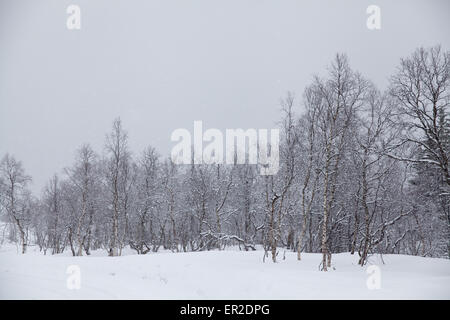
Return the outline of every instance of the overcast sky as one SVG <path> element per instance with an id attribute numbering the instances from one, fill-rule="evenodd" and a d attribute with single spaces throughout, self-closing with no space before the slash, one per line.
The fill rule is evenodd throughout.
<path id="1" fill-rule="evenodd" d="M 352 66 L 383 89 L 401 57 L 409 55 L 416 47 L 441 44 L 447 51 L 450 47 L 450 1 L 314 0 L 70 0 L 0 0 L 0 157 L 9 152 L 22 161 L 26 170 L 33 178 L 32 191 L 39 193 L 51 175 L 72 164 L 75 151 L 82 143 L 89 142 L 99 153 L 103 151 L 105 135 L 110 129 L 113 119 L 120 116 L 129 134 L 131 149 L 135 155 L 148 145 L 154 145 L 162 155 L 168 155 L 172 146 L 170 135 L 176 127 L 192 130 L 193 120 L 203 120 L 204 128 L 273 128 L 279 117 L 279 100 L 290 90 L 299 97 L 315 73 L 323 74 L 336 52 L 346 52 Z M 75 3 L 81 7 L 81 30 L 68 30 L 66 26 L 66 7 Z M 371 3 L 381 7 L 381 30 L 368 30 L 366 9 Z"/>

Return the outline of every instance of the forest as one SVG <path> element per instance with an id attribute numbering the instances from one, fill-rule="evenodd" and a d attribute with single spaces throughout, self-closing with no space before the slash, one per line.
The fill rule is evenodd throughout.
<path id="1" fill-rule="evenodd" d="M 28 187 L 32 178 L 25 172 L 26 159 L 17 159 L 11 154 L 2 155 L 0 166 L 0 218 L 8 227 L 4 241 L 16 242 L 23 254 L 31 246 L 35 246 L 44 254 L 58 254 L 68 250 L 74 256 L 90 255 L 93 250 L 105 250 L 111 256 L 120 256 L 126 246 L 140 254 L 150 254 L 163 249 L 178 252 L 221 250 L 234 246 L 246 251 L 264 249 L 264 261 L 276 262 L 283 258 L 283 251 L 294 251 L 300 261 L 304 252 L 321 253 L 320 269 L 326 271 L 331 268 L 332 254 L 346 252 L 359 256 L 359 265 L 364 266 L 371 254 L 403 254 L 430 257 L 450 258 L 450 183 L 449 166 L 450 144 L 450 52 L 438 46 L 419 48 L 400 61 L 389 77 L 389 85 L 383 91 L 351 67 L 346 54 L 337 54 L 326 69 L 325 77 L 316 76 L 300 95 L 289 93 L 281 99 L 279 119 L 274 119 L 280 131 L 279 169 L 276 175 L 259 175 L 259 164 L 174 164 L 169 157 L 164 158 L 151 146 L 136 155 L 130 151 L 126 125 L 118 117 L 113 123 L 102 150 L 95 150 L 88 144 L 81 144 L 71 165 L 50 178 L 41 195 L 34 195 Z"/>

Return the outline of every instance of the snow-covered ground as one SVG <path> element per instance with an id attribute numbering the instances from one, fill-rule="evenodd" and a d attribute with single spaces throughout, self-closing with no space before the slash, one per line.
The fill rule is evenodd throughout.
<path id="1" fill-rule="evenodd" d="M 263 263 L 263 251 L 243 252 L 235 250 L 183 253 L 164 252 L 144 255 L 129 254 L 121 257 L 106 257 L 103 251 L 88 257 L 72 257 L 67 254 L 51 256 L 35 252 L 19 255 L 13 246 L 5 245 L 0 248 L 0 299 L 7 299 L 450 299 L 450 260 L 426 258 L 398 255 L 384 255 L 384 265 L 379 256 L 373 256 L 369 262 L 380 267 L 380 288 L 369 290 L 367 284 L 370 275 L 366 273 L 367 267 L 362 268 L 357 265 L 357 255 L 353 256 L 347 253 L 333 255 L 334 270 L 325 273 L 317 270 L 321 258 L 319 254 L 303 254 L 303 261 L 297 261 L 295 253 L 286 252 L 284 261 L 282 251 L 279 263 L 274 264 L 268 259 Z M 70 265 L 78 265 L 80 273 L 80 289 L 68 289 L 67 283 L 76 284 L 73 280 L 75 275 L 66 273 Z"/>

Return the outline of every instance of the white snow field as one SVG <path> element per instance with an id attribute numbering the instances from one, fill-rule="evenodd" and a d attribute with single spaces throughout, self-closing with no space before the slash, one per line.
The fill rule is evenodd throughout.
<path id="1" fill-rule="evenodd" d="M 18 254 L 14 246 L 2 246 L 0 250 L 0 299 L 7 299 L 450 299 L 450 260 L 397 255 L 383 255 L 384 265 L 379 256 L 371 256 L 370 263 L 380 267 L 380 288 L 370 290 L 366 284 L 370 275 L 366 273 L 367 266 L 363 268 L 357 265 L 357 254 L 352 256 L 348 253 L 335 254 L 333 263 L 334 269 L 328 272 L 318 271 L 321 254 L 303 254 L 302 261 L 296 261 L 296 254 L 292 252 L 280 253 L 280 261 L 274 265 L 269 258 L 263 263 L 263 251 L 246 252 L 235 250 L 183 253 L 162 252 L 143 255 L 128 254 L 120 257 L 107 257 L 104 251 L 95 252 L 92 256 L 72 257 L 67 253 L 53 256 L 35 252 L 31 252 L 24 255 Z M 80 275 L 80 289 L 68 289 L 67 282 L 71 275 L 65 272 L 70 265 L 79 265 Z"/>

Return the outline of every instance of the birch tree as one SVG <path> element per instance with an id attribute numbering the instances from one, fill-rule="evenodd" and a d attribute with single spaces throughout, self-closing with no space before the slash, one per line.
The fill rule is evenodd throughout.
<path id="1" fill-rule="evenodd" d="M 392 148 L 407 143 L 412 143 L 426 152 L 422 153 L 423 157 L 419 158 L 404 157 L 391 154 L 395 159 L 421 163 L 427 163 L 438 167 L 441 171 L 443 180 L 450 188 L 450 179 L 448 163 L 449 159 L 449 143 L 445 128 L 449 112 L 450 98 L 450 52 L 444 50 L 439 46 L 427 49 L 419 48 L 408 58 L 402 59 L 398 71 L 391 79 L 391 94 L 394 98 L 398 116 L 396 120 L 401 129 L 400 143 Z"/>
<path id="2" fill-rule="evenodd" d="M 92 230 L 95 188 L 95 182 L 98 177 L 96 170 L 96 156 L 91 147 L 87 144 L 85 144 L 77 151 L 75 163 L 72 168 L 66 168 L 65 172 L 75 192 L 72 196 L 77 197 L 77 212 L 74 229 L 74 236 L 77 243 L 77 248 L 76 255 L 81 257 L 83 250 L 89 251 L 88 247 L 85 243 L 89 243 L 88 238 L 90 237 Z"/>
<path id="3" fill-rule="evenodd" d="M 318 120 L 318 127 L 320 131 L 324 153 L 324 165 L 321 169 L 323 176 L 323 213 L 321 237 L 322 267 L 322 271 L 327 271 L 327 268 L 331 267 L 331 258 L 329 230 L 329 222 L 335 202 L 335 198 L 341 161 L 346 143 L 347 135 L 351 124 L 354 119 L 356 110 L 360 107 L 368 83 L 357 73 L 351 70 L 345 55 L 337 55 L 330 69 L 328 78 L 324 80 L 316 77 L 313 87 L 321 97 L 318 107 L 320 116 Z"/>
<path id="4" fill-rule="evenodd" d="M 22 254 L 26 253 L 28 242 L 28 224 L 30 220 L 30 213 L 27 201 L 30 201 L 30 194 L 27 188 L 28 184 L 31 180 L 31 177 L 26 174 L 21 162 L 16 160 L 13 156 L 6 154 L 2 159 L 0 163 L 0 176 L 1 192 L 1 203 L 8 215 L 10 220 L 15 226 L 19 233 Z"/>
<path id="5" fill-rule="evenodd" d="M 121 245 L 120 231 L 122 215 L 124 214 L 121 201 L 124 196 L 124 187 L 126 176 L 126 172 L 130 155 L 128 149 L 128 134 L 124 131 L 120 118 L 114 120 L 112 131 L 107 137 L 105 149 L 107 155 L 105 171 L 105 185 L 109 194 L 108 197 L 110 202 L 108 207 L 110 214 L 111 230 L 109 242 L 109 247 L 108 251 L 110 256 L 118 256 Z"/>

